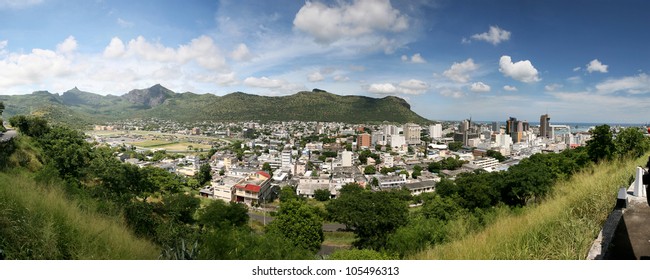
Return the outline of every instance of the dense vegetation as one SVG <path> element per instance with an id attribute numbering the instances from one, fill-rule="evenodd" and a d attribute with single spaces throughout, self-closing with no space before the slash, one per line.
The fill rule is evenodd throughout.
<path id="1" fill-rule="evenodd" d="M 379 99 L 360 96 L 341 96 L 318 90 L 311 92 L 300 92 L 293 95 L 278 97 L 259 96 L 237 92 L 220 97 L 213 94 L 175 93 L 159 85 L 146 89 L 134 90 L 122 96 L 105 96 L 81 91 L 76 88 L 59 95 L 43 91 L 28 95 L 0 96 L 0 100 L 5 102 L 8 116 L 23 114 L 35 114 L 43 117 L 52 123 L 66 124 L 75 127 L 80 127 L 92 124 L 129 118 L 157 118 L 181 121 L 247 121 L 251 120 L 268 121 L 327 121 L 360 123 L 365 122 L 380 122 L 385 121 L 403 123 L 409 122 L 424 123 L 429 122 L 410 110 L 410 106 L 405 100 L 390 96 Z"/>

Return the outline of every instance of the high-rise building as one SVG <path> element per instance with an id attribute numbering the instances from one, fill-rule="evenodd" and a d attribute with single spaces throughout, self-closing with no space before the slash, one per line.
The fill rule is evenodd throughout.
<path id="1" fill-rule="evenodd" d="M 371 143 L 371 138 L 370 134 L 366 133 L 362 133 L 364 134 L 359 134 L 357 137 L 357 149 L 359 150 L 365 147 L 365 148 L 369 148 Z"/>
<path id="2" fill-rule="evenodd" d="M 404 136 L 407 144 L 411 145 L 412 144 L 420 144 L 421 140 L 420 138 L 421 128 L 418 124 L 408 123 L 403 126 L 403 128 Z"/>
<path id="3" fill-rule="evenodd" d="M 551 138 L 552 138 L 552 131 L 550 125 L 550 118 L 547 113 L 543 115 L 541 115 L 540 120 L 540 137 Z"/>
<path id="4" fill-rule="evenodd" d="M 500 127 L 498 122 L 492 122 L 492 127 L 491 127 L 493 132 L 498 133 L 499 133 L 499 129 Z"/>
<path id="5" fill-rule="evenodd" d="M 292 168 L 292 153 L 291 149 L 286 149 L 282 151 L 281 156 L 281 169 L 284 171 L 290 171 Z"/>
<path id="6" fill-rule="evenodd" d="M 518 143 L 522 141 L 524 128 L 529 126 L 527 122 L 518 121 L 515 117 L 510 117 L 506 122 L 506 134 L 510 135 L 514 143 Z"/>
<path id="7" fill-rule="evenodd" d="M 434 124 L 429 127 L 429 131 L 430 135 L 431 138 L 436 139 L 442 138 L 442 125 L 440 124 Z"/>

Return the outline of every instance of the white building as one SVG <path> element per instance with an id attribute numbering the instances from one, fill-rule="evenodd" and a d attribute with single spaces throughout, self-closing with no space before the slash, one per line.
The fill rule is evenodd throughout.
<path id="1" fill-rule="evenodd" d="M 500 164 L 498 160 L 490 157 L 485 157 L 480 159 L 471 161 L 472 162 L 469 163 L 477 166 L 489 172 L 490 172 L 494 170 L 500 166 Z"/>
<path id="2" fill-rule="evenodd" d="M 286 172 L 290 172 L 293 166 L 292 161 L 292 153 L 290 149 L 286 149 L 282 151 L 281 158 L 281 169 Z"/>
<path id="3" fill-rule="evenodd" d="M 400 135 L 391 135 L 390 139 L 390 143 L 391 147 L 396 148 L 400 148 L 407 143 L 404 136 Z"/>
<path id="4" fill-rule="evenodd" d="M 352 160 L 353 152 L 349 151 L 343 151 L 342 154 L 342 167 L 351 167 L 352 165 Z"/>
<path id="5" fill-rule="evenodd" d="M 442 125 L 440 124 L 435 124 L 430 126 L 429 127 L 430 138 L 437 139 L 442 138 Z"/>
<path id="6" fill-rule="evenodd" d="M 411 145 L 414 144 L 420 144 L 421 141 L 420 136 L 421 128 L 418 124 L 408 123 L 403 126 L 404 136 L 407 144 Z"/>

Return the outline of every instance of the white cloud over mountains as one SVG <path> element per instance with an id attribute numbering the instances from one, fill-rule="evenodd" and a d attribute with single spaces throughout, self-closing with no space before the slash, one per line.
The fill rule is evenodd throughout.
<path id="1" fill-rule="evenodd" d="M 541 78 L 539 78 L 537 69 L 535 68 L 529 60 L 518 61 L 513 63 L 510 56 L 505 55 L 500 58 L 499 67 L 500 65 L 499 71 L 503 73 L 505 76 L 510 77 L 518 81 L 527 83 L 531 83 L 541 81 Z"/>
<path id="2" fill-rule="evenodd" d="M 378 83 L 372 84 L 368 86 L 367 91 L 371 93 L 383 95 L 400 94 L 414 95 L 418 95 L 423 93 L 427 91 L 430 87 L 427 83 L 420 80 L 412 79 L 408 80 L 402 81 L 396 85 L 392 83 Z"/>

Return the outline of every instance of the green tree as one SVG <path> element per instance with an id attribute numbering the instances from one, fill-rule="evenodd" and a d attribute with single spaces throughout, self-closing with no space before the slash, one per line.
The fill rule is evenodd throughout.
<path id="1" fill-rule="evenodd" d="M 636 158 L 642 156 L 647 151 L 650 146 L 648 140 L 638 128 L 632 127 L 627 128 L 623 129 L 618 133 L 616 134 L 616 138 L 614 142 L 616 149 L 617 154 L 620 156 L 630 156 Z"/>
<path id="2" fill-rule="evenodd" d="M 616 150 L 616 147 L 613 141 L 612 137 L 612 133 L 609 125 L 604 124 L 596 127 L 592 132 L 592 138 L 587 141 L 587 151 L 590 159 L 594 162 L 598 162 L 602 160 L 612 159 L 613 156 Z"/>
<path id="3" fill-rule="evenodd" d="M 463 147 L 463 143 L 461 142 L 451 142 L 453 143 L 449 143 L 448 146 L 449 150 L 453 151 L 457 151 L 461 149 Z"/>
<path id="4" fill-rule="evenodd" d="M 282 202 L 274 220 L 267 226 L 267 231 L 271 233 L 278 233 L 291 241 L 293 245 L 310 251 L 314 254 L 319 250 L 324 239 L 324 235 L 322 229 L 322 220 L 314 208 L 301 201 L 291 200 L 293 201 Z"/>
<path id="5" fill-rule="evenodd" d="M 39 142 L 42 147 L 47 159 L 47 162 L 52 163 L 63 177 L 68 177 L 79 178 L 83 174 L 91 159 L 91 148 L 89 143 L 85 141 L 83 134 L 75 130 L 69 128 L 56 126 L 49 130 L 38 139 Z"/>
<path id="6" fill-rule="evenodd" d="M 285 202 L 293 200 L 300 200 L 300 197 L 296 194 L 296 190 L 294 187 L 290 186 L 285 186 L 280 189 L 279 198 L 281 202 Z"/>
<path id="7" fill-rule="evenodd" d="M 245 205 L 237 203 L 231 202 L 228 204 L 221 200 L 214 200 L 207 207 L 200 209 L 199 214 L 198 223 L 202 226 L 213 228 L 219 228 L 231 226 L 234 227 L 241 227 L 247 225 L 249 218 L 248 211 Z"/>
<path id="8" fill-rule="evenodd" d="M 318 189 L 314 191 L 314 198 L 319 201 L 326 201 L 330 199 L 331 195 L 330 191 L 327 189 Z"/>
<path id="9" fill-rule="evenodd" d="M 366 175 L 372 174 L 376 174 L 376 170 L 375 166 L 371 165 L 364 167 L 364 174 L 368 174 Z"/>
<path id="10" fill-rule="evenodd" d="M 202 187 L 212 180 L 211 170 L 211 166 L 207 163 L 206 163 L 202 165 L 201 164 L 199 171 L 195 176 L 197 180 L 200 187 Z"/>
<path id="11" fill-rule="evenodd" d="M 504 156 L 498 151 L 492 150 L 488 150 L 486 154 L 489 158 L 490 157 L 497 159 L 500 162 L 502 162 L 506 160 L 505 156 Z"/>
<path id="12" fill-rule="evenodd" d="M 379 250 L 385 246 L 387 237 L 399 227 L 405 225 L 408 221 L 408 209 L 407 202 L 400 199 L 397 194 L 390 192 L 375 192 L 362 190 L 353 186 L 349 186 L 345 191 L 342 188 L 340 196 L 336 199 L 329 202 L 326 207 L 329 216 L 331 220 L 344 224 L 349 228 L 354 230 L 357 239 L 354 244 L 359 248 L 368 248 Z"/>

